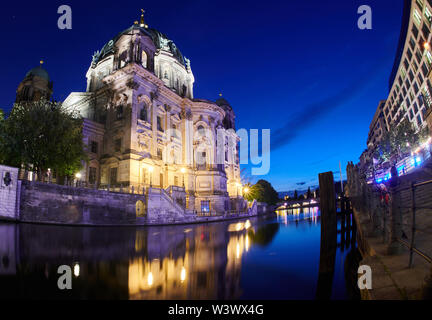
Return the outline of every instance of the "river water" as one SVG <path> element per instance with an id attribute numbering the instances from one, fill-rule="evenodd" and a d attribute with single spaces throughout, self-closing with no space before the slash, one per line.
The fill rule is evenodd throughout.
<path id="1" fill-rule="evenodd" d="M 195 225 L 139 228 L 131 227 L 68 227 L 22 224 L 0 224 L 0 298 L 109 299 L 313 299 L 325 297 L 333 299 L 358 299 L 358 293 L 355 289 L 357 251 L 352 230 L 339 227 L 337 248 L 330 261 L 321 261 L 321 270 L 324 263 L 331 266 L 332 272 L 320 275 L 320 218 L 318 208 L 281 211 L 277 214 L 244 220 Z M 58 288 L 59 277 L 58 268 L 62 265 L 70 266 L 72 290 L 62 290 Z"/>

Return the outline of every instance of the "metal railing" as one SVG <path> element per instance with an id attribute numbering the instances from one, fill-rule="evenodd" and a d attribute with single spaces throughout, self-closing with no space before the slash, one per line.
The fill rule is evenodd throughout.
<path id="1" fill-rule="evenodd" d="M 413 254 L 415 253 L 429 263 L 432 263 L 432 258 L 422 250 L 416 247 L 415 243 L 416 235 L 417 230 L 421 232 L 423 231 L 416 228 L 416 215 L 418 209 L 425 209 L 432 210 L 432 207 L 422 206 L 416 206 L 416 189 L 420 187 L 432 184 L 432 180 L 422 182 L 418 183 L 413 182 L 409 187 L 399 188 L 395 191 L 398 193 L 405 191 L 410 190 L 411 206 L 397 206 L 397 207 L 401 213 L 401 209 L 409 209 L 411 217 L 411 237 L 409 242 L 399 237 L 395 237 L 397 241 L 408 249 L 409 249 L 409 260 L 408 267 L 411 268 L 413 264 Z M 386 214 L 383 214 L 383 219 L 382 224 L 383 234 L 384 242 L 386 238 Z M 388 204 L 386 204 L 386 209 L 390 210 Z M 395 193 L 391 193 L 391 197 L 394 197 Z"/>

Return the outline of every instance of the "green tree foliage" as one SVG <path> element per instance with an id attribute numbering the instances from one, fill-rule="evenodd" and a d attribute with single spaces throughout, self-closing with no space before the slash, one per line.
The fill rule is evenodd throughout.
<path id="1" fill-rule="evenodd" d="M 382 138 L 377 147 L 374 157 L 376 159 L 382 164 L 388 162 L 392 165 L 402 159 L 414 149 L 422 143 L 428 135 L 427 129 L 423 129 L 418 132 L 417 133 L 411 122 L 406 119 L 404 119 L 398 126 L 394 127 L 389 131 L 384 133 Z"/>
<path id="2" fill-rule="evenodd" d="M 11 166 L 19 167 L 23 165 L 25 169 L 37 172 L 40 179 L 48 168 L 55 170 L 59 176 L 71 176 L 81 168 L 82 161 L 86 159 L 83 142 L 82 129 L 82 119 L 75 114 L 62 108 L 60 103 L 41 100 L 36 102 L 15 104 L 8 118 L 2 121 L 0 129 L 0 152 L 3 156 L 2 162 Z"/>
<path id="3" fill-rule="evenodd" d="M 279 223 L 268 223 L 270 224 L 265 224 L 262 228 L 258 228 L 255 233 L 252 229 L 248 232 L 248 236 L 251 238 L 252 242 L 253 243 L 258 245 L 264 247 L 268 245 L 272 242 L 280 227 Z"/>
<path id="4" fill-rule="evenodd" d="M 250 201 L 255 200 L 259 202 L 264 202 L 271 205 L 275 205 L 279 200 L 279 197 L 277 192 L 268 181 L 264 180 L 259 180 L 255 185 L 249 186 L 248 185 L 249 191 L 245 196 L 246 199 Z"/>

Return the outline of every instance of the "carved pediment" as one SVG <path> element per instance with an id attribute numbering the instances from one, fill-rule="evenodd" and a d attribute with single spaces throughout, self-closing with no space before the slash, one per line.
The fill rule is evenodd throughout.
<path id="1" fill-rule="evenodd" d="M 126 83 L 127 87 L 131 89 L 136 90 L 139 88 L 139 83 L 135 81 L 132 79 L 130 80 Z"/>

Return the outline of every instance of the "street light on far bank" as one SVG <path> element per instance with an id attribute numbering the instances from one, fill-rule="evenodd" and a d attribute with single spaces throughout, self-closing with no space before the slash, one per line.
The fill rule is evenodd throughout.
<path id="1" fill-rule="evenodd" d="M 426 50 L 429 50 L 430 48 L 430 46 L 429 42 L 425 41 L 423 45 Z"/>

